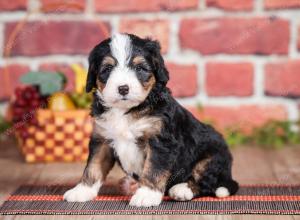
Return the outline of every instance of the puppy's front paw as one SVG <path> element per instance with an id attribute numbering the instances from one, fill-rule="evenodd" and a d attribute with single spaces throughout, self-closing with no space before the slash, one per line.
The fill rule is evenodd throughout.
<path id="1" fill-rule="evenodd" d="M 181 184 L 174 185 L 174 186 L 170 188 L 168 193 L 171 198 L 178 201 L 187 201 L 193 199 L 194 195 L 191 189 L 189 188 L 187 183 L 179 183 Z"/>
<path id="2" fill-rule="evenodd" d="M 130 201 L 129 205 L 133 206 L 142 207 L 158 206 L 161 202 L 163 197 L 163 195 L 160 191 L 156 190 L 153 190 L 145 186 L 141 186 L 132 197 Z"/>
<path id="3" fill-rule="evenodd" d="M 97 196 L 99 189 L 101 185 L 99 181 L 94 184 L 95 185 L 90 186 L 80 183 L 73 188 L 69 190 L 64 194 L 63 199 L 69 202 L 85 202 L 93 199 Z"/>

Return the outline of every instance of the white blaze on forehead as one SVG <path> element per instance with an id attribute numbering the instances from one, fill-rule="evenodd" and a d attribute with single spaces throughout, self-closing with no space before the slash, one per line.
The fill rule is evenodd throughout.
<path id="1" fill-rule="evenodd" d="M 131 50 L 131 41 L 129 36 L 125 34 L 118 34 L 120 33 L 113 35 L 110 44 L 110 46 L 112 54 L 116 59 L 118 61 L 118 65 L 125 67 L 128 62 L 130 58 Z"/>

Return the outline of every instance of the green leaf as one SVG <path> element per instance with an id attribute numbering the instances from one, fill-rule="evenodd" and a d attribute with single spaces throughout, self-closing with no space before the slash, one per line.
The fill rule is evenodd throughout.
<path id="1" fill-rule="evenodd" d="M 21 78 L 21 82 L 25 84 L 36 85 L 38 85 L 40 89 L 41 94 L 45 96 L 46 95 L 50 95 L 54 93 L 63 89 L 64 83 L 65 78 L 64 78 L 63 74 L 55 72 L 28 72 L 28 73 L 22 76 Z"/>
<path id="2" fill-rule="evenodd" d="M 0 134 L 1 134 L 11 127 L 12 126 L 11 123 L 7 122 L 4 118 L 4 117 L 0 115 Z"/>

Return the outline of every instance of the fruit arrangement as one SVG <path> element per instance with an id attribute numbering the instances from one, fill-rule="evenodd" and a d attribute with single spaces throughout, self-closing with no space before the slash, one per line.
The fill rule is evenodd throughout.
<path id="1" fill-rule="evenodd" d="M 37 108 L 49 109 L 55 111 L 62 111 L 80 109 L 85 109 L 90 106 L 92 99 L 92 95 L 84 93 L 84 89 L 86 77 L 86 71 L 78 64 L 71 65 L 75 75 L 75 91 L 70 93 L 65 92 L 64 88 L 67 82 L 66 78 L 63 73 L 41 72 L 30 72 L 21 77 L 21 82 L 26 85 L 16 88 L 14 97 L 12 103 L 12 112 L 13 122 L 18 122 L 26 120 L 27 122 L 34 123 L 35 119 L 31 116 Z"/>
<path id="2" fill-rule="evenodd" d="M 92 100 L 92 95 L 84 92 L 87 72 L 79 65 L 75 64 L 71 66 L 75 75 L 75 92 L 65 92 L 65 86 L 67 82 L 65 75 L 58 72 L 30 72 L 22 76 L 20 79 L 23 85 L 17 88 L 11 103 L 10 110 L 11 119 L 14 124 L 15 132 L 17 138 L 26 162 L 76 161 L 81 161 L 87 158 L 89 136 L 92 129 L 92 124 L 89 117 L 89 110 L 87 109 L 90 105 Z"/>

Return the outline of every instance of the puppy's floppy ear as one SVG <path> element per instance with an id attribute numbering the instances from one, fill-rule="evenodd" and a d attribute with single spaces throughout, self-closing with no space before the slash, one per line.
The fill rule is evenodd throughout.
<path id="1" fill-rule="evenodd" d="M 101 62 L 105 55 L 109 53 L 110 49 L 109 45 L 110 39 L 111 38 L 109 38 L 96 45 L 90 53 L 88 60 L 89 62 L 89 66 L 87 78 L 86 87 L 86 92 L 90 92 L 93 88 L 96 88 L 96 82 L 98 75 Z"/>
<path id="2" fill-rule="evenodd" d="M 151 58 L 154 68 L 154 72 L 156 79 L 157 83 L 159 83 L 163 86 L 165 86 L 167 83 L 169 79 L 169 73 L 165 66 L 163 58 L 160 51 L 161 49 L 159 42 L 148 39 L 147 38 L 148 42 L 146 44 L 146 48 L 150 53 Z"/>
<path id="3" fill-rule="evenodd" d="M 86 92 L 89 93 L 92 89 L 96 87 L 96 84 L 97 72 L 95 68 L 95 64 L 89 62 L 88 74 L 87 77 L 86 88 Z"/>
<path id="4" fill-rule="evenodd" d="M 86 87 L 86 91 L 87 93 L 91 91 L 94 88 L 96 88 L 96 83 L 98 70 L 97 57 L 97 45 L 91 52 L 88 59 L 89 63 L 88 73 L 87 78 Z"/>

